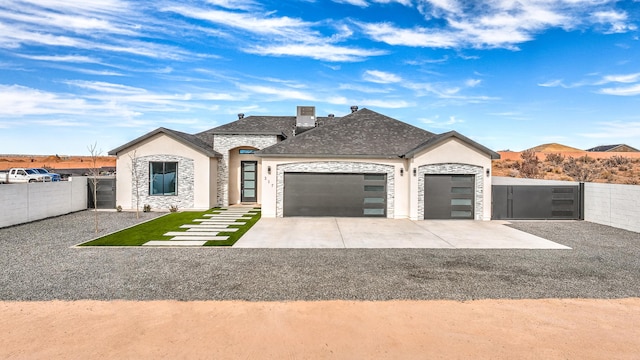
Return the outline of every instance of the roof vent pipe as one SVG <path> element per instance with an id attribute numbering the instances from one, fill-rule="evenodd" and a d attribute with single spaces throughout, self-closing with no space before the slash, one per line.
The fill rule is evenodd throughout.
<path id="1" fill-rule="evenodd" d="M 351 106 L 351 108 L 350 108 L 352 113 L 354 113 L 358 111 L 358 106 Z"/>
<path id="2" fill-rule="evenodd" d="M 239 112 L 238 117 L 239 120 L 244 118 L 245 114 L 244 113 L 240 113 Z"/>
<path id="3" fill-rule="evenodd" d="M 334 118 L 335 115 L 333 114 L 328 114 L 329 119 L 330 118 Z"/>

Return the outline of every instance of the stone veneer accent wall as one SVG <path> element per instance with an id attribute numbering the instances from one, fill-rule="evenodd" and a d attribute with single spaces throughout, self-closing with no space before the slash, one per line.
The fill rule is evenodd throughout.
<path id="1" fill-rule="evenodd" d="M 189 158 L 172 155 L 150 155 L 136 158 L 136 166 L 139 182 L 139 206 L 141 210 L 145 204 L 150 205 L 152 209 L 161 209 L 168 210 L 170 206 L 176 206 L 181 209 L 190 208 L 194 208 L 194 160 Z M 178 162 L 177 184 L 178 188 L 177 195 L 149 195 L 150 177 L 150 162 Z M 136 202 L 135 179 L 132 179 L 132 208 L 136 209 Z"/>
<path id="2" fill-rule="evenodd" d="M 284 172 L 290 172 L 328 173 L 387 173 L 387 218 L 394 218 L 395 175 L 394 166 L 373 163 L 353 162 L 325 161 L 327 162 L 305 162 L 282 164 L 278 165 L 276 171 L 277 179 L 276 198 L 276 217 L 283 217 L 284 181 Z"/>
<path id="3" fill-rule="evenodd" d="M 217 195 L 221 206 L 229 206 L 229 151 L 242 146 L 251 147 L 258 149 L 262 149 L 277 143 L 277 136 L 273 135 L 242 135 L 236 134 L 224 135 L 216 134 L 214 137 L 213 149 L 223 155 L 222 160 L 218 162 L 218 172 Z"/>
<path id="4" fill-rule="evenodd" d="M 445 163 L 443 164 L 433 164 L 420 166 L 417 173 L 418 179 L 418 219 L 424 219 L 424 206 L 425 174 L 471 174 L 475 175 L 474 179 L 475 185 L 475 195 L 474 218 L 476 220 L 483 220 L 483 192 L 484 184 L 483 167 L 473 165 L 453 163 Z"/>

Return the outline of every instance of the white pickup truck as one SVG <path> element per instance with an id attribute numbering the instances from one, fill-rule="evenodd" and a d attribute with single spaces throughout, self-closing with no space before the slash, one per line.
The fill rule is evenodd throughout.
<path id="1" fill-rule="evenodd" d="M 52 181 L 52 177 L 48 175 L 38 173 L 37 171 L 31 169 L 19 168 L 13 168 L 8 171 L 0 171 L 0 183 L 16 183 L 39 182 L 48 182 Z"/>

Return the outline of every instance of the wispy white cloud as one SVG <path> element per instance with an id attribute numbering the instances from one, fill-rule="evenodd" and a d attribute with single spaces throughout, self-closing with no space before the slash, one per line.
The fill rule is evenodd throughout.
<path id="1" fill-rule="evenodd" d="M 635 24 L 628 22 L 628 16 L 626 12 L 622 12 L 613 10 L 609 10 L 605 11 L 598 11 L 593 13 L 592 16 L 593 21 L 596 23 L 602 24 L 608 27 L 605 31 L 607 33 L 624 33 L 630 31 L 637 30 L 637 26 Z"/>
<path id="2" fill-rule="evenodd" d="M 299 19 L 287 17 L 277 17 L 262 13 L 238 12 L 211 9 L 209 10 L 199 8 L 184 6 L 170 6 L 163 9 L 164 11 L 176 13 L 186 17 L 204 20 L 217 24 L 246 31 L 257 34 L 274 35 L 284 36 L 289 38 L 313 36 L 318 34 L 310 30 L 312 24 Z"/>
<path id="3" fill-rule="evenodd" d="M 404 100 L 388 99 L 364 99 L 354 102 L 365 106 L 369 106 L 383 108 L 404 108 L 409 107 L 415 105 L 412 103 Z"/>
<path id="4" fill-rule="evenodd" d="M 482 80 L 478 79 L 468 79 L 463 83 L 468 87 L 475 87 L 481 84 L 482 82 Z"/>
<path id="5" fill-rule="evenodd" d="M 269 56 L 283 56 L 306 57 L 318 60 L 333 62 L 352 62 L 361 61 L 370 57 L 384 55 L 388 53 L 387 51 L 354 47 L 336 44 L 352 37 L 353 31 L 345 24 L 334 26 L 335 33 L 326 35 L 314 28 L 320 24 L 286 16 L 279 17 L 270 12 L 259 11 L 247 12 L 241 12 L 183 6 L 166 6 L 163 11 L 176 13 L 189 18 L 204 20 L 217 25 L 256 36 L 255 41 L 244 39 L 245 44 L 240 47 L 242 51 L 253 54 Z"/>
<path id="6" fill-rule="evenodd" d="M 95 81 L 73 80 L 65 81 L 66 84 L 103 93 L 133 94 L 148 93 L 145 89 L 119 84 L 115 84 L 106 82 Z"/>
<path id="7" fill-rule="evenodd" d="M 41 61 L 54 62 L 60 62 L 83 63 L 98 63 L 99 60 L 88 56 L 72 55 L 28 55 L 20 54 L 16 56 L 24 58 Z"/>
<path id="8" fill-rule="evenodd" d="M 468 2 L 444 0 L 416 0 L 415 8 L 426 17 L 427 22 L 435 19 L 439 20 L 439 25 L 403 27 L 387 22 L 381 23 L 370 23 L 356 22 L 363 32 L 376 41 L 384 42 L 391 45 L 440 48 L 504 48 L 517 50 L 519 44 L 532 40 L 539 33 L 550 28 L 561 28 L 567 30 L 589 26 L 609 26 L 605 32 L 624 32 L 636 30 L 637 26 L 629 22 L 626 13 L 605 8 L 611 1 L 605 0 L 567 0 L 549 1 L 541 0 L 503 1 L 476 1 Z"/>
<path id="9" fill-rule="evenodd" d="M 376 70 L 366 70 L 363 75 L 363 79 L 366 81 L 371 82 L 383 84 L 395 83 L 403 81 L 401 77 L 395 74 L 387 72 Z"/>
<path id="10" fill-rule="evenodd" d="M 366 93 L 389 93 L 394 91 L 390 88 L 378 86 L 362 86 L 354 84 L 346 83 L 338 85 L 338 89 L 343 90 L 356 91 Z"/>
<path id="11" fill-rule="evenodd" d="M 538 86 L 545 87 L 566 87 L 564 84 L 562 79 L 554 79 L 542 83 L 538 83 Z"/>
<path id="12" fill-rule="evenodd" d="M 609 75 L 607 75 L 603 76 L 601 80 L 596 83 L 597 84 L 604 84 L 613 82 L 622 83 L 632 83 L 640 81 L 640 73 L 633 73 L 631 74 Z"/>
<path id="13" fill-rule="evenodd" d="M 617 87 L 607 88 L 603 88 L 598 91 L 598 93 L 609 95 L 624 96 L 633 96 L 640 95 L 640 84 L 635 84 L 630 86 Z"/>
<path id="14" fill-rule="evenodd" d="M 450 129 L 457 124 L 464 123 L 464 120 L 458 119 L 454 116 L 451 116 L 447 119 L 440 119 L 439 114 L 431 118 L 423 118 L 419 119 L 420 122 L 426 125 L 431 128 L 444 129 Z"/>
<path id="15" fill-rule="evenodd" d="M 616 143 L 617 143 L 624 139 L 630 139 L 637 140 L 640 136 L 640 121 L 612 121 L 608 122 L 602 122 L 598 124 L 598 131 L 581 133 L 579 135 L 584 137 L 596 139 L 610 139 Z"/>
<path id="16" fill-rule="evenodd" d="M 588 79 L 570 84 L 565 84 L 563 80 L 559 79 L 550 80 L 542 83 L 539 83 L 538 86 L 547 87 L 561 87 L 567 89 L 588 86 L 600 86 L 613 83 L 626 84 L 632 84 L 627 86 L 610 87 L 601 87 L 594 92 L 607 95 L 626 96 L 631 96 L 640 95 L 640 73 L 631 73 L 629 74 L 615 74 L 602 76 L 598 79 Z M 598 74 L 591 74 L 591 77 Z"/>
<path id="17" fill-rule="evenodd" d="M 333 62 L 355 62 L 362 61 L 370 57 L 385 55 L 387 51 L 356 48 L 345 46 L 340 46 L 329 44 L 321 45 L 294 43 L 282 45 L 259 45 L 244 50 L 249 53 L 261 55 L 284 56 L 291 56 L 312 58 L 317 60 Z"/>
<path id="18" fill-rule="evenodd" d="M 381 4 L 398 3 L 405 6 L 411 6 L 412 2 L 411 0 L 333 0 L 334 2 L 339 3 L 348 4 L 361 7 L 367 7 L 371 5 L 376 3 Z"/>
<path id="19" fill-rule="evenodd" d="M 264 95 L 269 95 L 271 100 L 271 101 L 287 99 L 297 100 L 314 101 L 318 99 L 312 94 L 288 88 L 266 86 L 262 85 L 238 84 L 237 83 L 237 87 L 242 90 L 255 94 Z"/>
<path id="20" fill-rule="evenodd" d="M 248 10 L 256 8 L 259 8 L 259 4 L 252 0 L 207 0 L 207 3 L 217 6 L 229 9 L 244 10 Z"/>
<path id="21" fill-rule="evenodd" d="M 30 122 L 32 123 L 49 127 L 85 127 L 90 125 L 89 123 L 76 120 L 54 119 L 48 119 L 44 120 L 34 120 Z"/>

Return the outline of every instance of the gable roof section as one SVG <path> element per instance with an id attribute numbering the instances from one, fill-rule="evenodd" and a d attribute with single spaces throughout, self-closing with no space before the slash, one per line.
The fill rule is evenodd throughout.
<path id="1" fill-rule="evenodd" d="M 309 157 L 355 157 L 384 158 L 397 158 L 434 136 L 434 134 L 411 125 L 364 108 L 356 112 L 327 123 L 257 152 L 256 155 L 265 157 L 274 156 Z"/>
<path id="2" fill-rule="evenodd" d="M 615 144 L 613 145 L 603 145 L 588 149 L 585 151 L 592 152 L 614 152 L 618 151 L 627 152 L 638 152 L 640 151 L 628 145 L 624 144 Z"/>
<path id="3" fill-rule="evenodd" d="M 163 134 L 185 145 L 210 157 L 222 157 L 222 155 L 214 150 L 211 146 L 197 136 L 161 127 L 160 127 L 119 147 L 108 152 L 109 155 L 118 155 L 118 153 L 145 140 L 149 139 L 158 134 Z"/>
<path id="4" fill-rule="evenodd" d="M 293 136 L 296 125 L 296 116 L 249 116 L 211 129 L 197 134 L 196 136 L 208 142 L 212 141 L 214 135 L 220 134 L 239 135 L 274 135 L 283 136 L 283 138 L 288 138 Z M 329 123 L 338 118 L 318 117 L 317 120 L 320 125 Z"/>
<path id="5" fill-rule="evenodd" d="M 470 146 L 477 149 L 482 152 L 487 154 L 493 159 L 499 159 L 500 155 L 496 152 L 495 152 L 472 140 L 462 135 L 455 131 L 450 131 L 433 137 L 424 142 L 405 154 L 406 157 L 412 157 L 416 154 L 424 150 L 434 147 L 447 141 L 451 139 L 457 139 Z"/>

